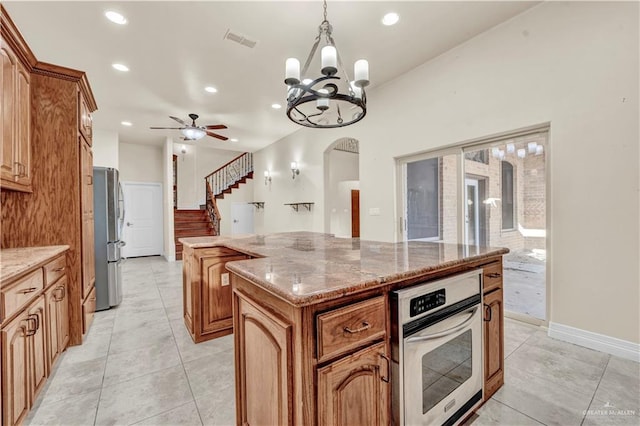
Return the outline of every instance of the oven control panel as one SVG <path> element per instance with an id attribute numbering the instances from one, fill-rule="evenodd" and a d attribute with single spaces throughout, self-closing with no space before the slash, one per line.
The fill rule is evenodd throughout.
<path id="1" fill-rule="evenodd" d="M 423 295 L 410 299 L 410 317 L 413 317 L 436 308 L 445 304 L 446 302 L 446 294 L 445 289 L 442 289 Z"/>

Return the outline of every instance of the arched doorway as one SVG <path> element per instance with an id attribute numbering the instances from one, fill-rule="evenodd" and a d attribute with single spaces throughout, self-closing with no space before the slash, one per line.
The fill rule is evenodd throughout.
<path id="1" fill-rule="evenodd" d="M 345 137 L 337 140 L 326 149 L 324 155 L 324 164 L 325 232 L 343 238 L 360 237 L 359 226 L 360 221 L 359 206 L 359 191 L 360 187 L 359 174 L 359 141 L 353 138 Z"/>

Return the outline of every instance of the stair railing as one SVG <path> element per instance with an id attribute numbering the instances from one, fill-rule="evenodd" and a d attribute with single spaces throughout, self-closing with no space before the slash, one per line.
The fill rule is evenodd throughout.
<path id="1" fill-rule="evenodd" d="M 221 217 L 218 209 L 217 204 L 210 185 L 208 181 L 206 181 L 206 209 L 215 233 L 215 235 L 220 235 L 220 225 Z"/>
<path id="2" fill-rule="evenodd" d="M 253 164 L 252 153 L 246 152 L 235 158 L 205 177 L 205 181 L 210 185 L 214 197 L 222 193 L 253 171 Z"/>

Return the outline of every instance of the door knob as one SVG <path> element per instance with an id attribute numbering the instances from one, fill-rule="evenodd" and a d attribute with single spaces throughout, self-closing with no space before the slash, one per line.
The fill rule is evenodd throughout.
<path id="1" fill-rule="evenodd" d="M 235 220 L 234 218 L 233 223 L 238 223 L 239 222 L 236 218 Z"/>
<path id="2" fill-rule="evenodd" d="M 128 222 L 125 224 L 130 227 L 130 226 L 134 225 L 132 223 Z"/>

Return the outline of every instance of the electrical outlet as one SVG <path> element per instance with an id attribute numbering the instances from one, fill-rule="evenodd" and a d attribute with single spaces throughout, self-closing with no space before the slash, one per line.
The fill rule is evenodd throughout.
<path id="1" fill-rule="evenodd" d="M 369 211 L 369 215 L 372 216 L 379 216 L 380 214 L 380 208 L 370 208 Z"/>
<path id="2" fill-rule="evenodd" d="M 221 286 L 229 286 L 230 284 L 229 273 L 225 273 L 221 274 Z"/>

